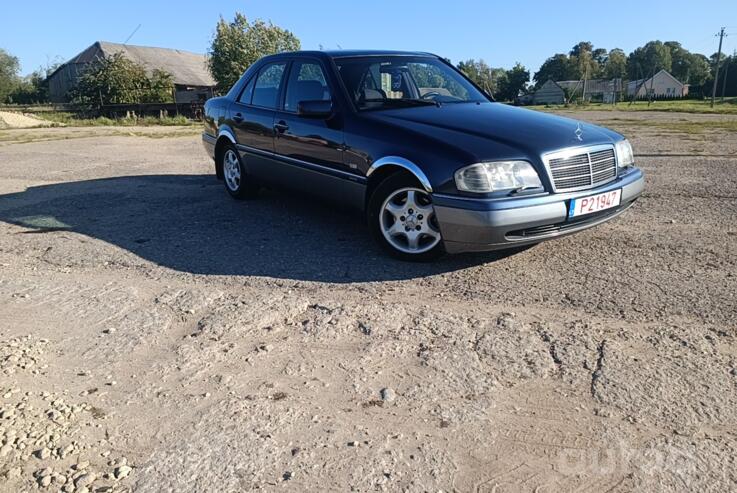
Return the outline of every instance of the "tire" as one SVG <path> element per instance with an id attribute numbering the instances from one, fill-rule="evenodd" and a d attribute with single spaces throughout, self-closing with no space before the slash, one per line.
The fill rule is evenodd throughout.
<path id="1" fill-rule="evenodd" d="M 395 173 L 384 179 L 376 188 L 369 199 L 367 207 L 367 220 L 372 236 L 385 251 L 394 257 L 402 260 L 424 262 L 437 259 L 444 254 L 442 239 L 430 196 L 414 178 L 404 173 Z"/>
<path id="2" fill-rule="evenodd" d="M 234 145 L 229 144 L 222 153 L 220 162 L 223 172 L 223 179 L 227 192 L 234 198 L 240 200 L 255 198 L 258 194 L 260 185 L 247 174 L 241 158 Z"/>

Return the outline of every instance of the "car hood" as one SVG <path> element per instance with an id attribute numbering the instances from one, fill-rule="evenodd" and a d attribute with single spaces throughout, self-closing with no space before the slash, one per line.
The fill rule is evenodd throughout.
<path id="1" fill-rule="evenodd" d="M 480 160 L 532 156 L 536 157 L 548 152 L 568 147 L 594 145 L 614 143 L 622 137 L 614 131 L 572 119 L 497 103 L 461 103 L 457 104 L 445 104 L 439 107 L 433 106 L 397 109 L 372 112 L 372 117 L 444 141 L 472 154 Z"/>

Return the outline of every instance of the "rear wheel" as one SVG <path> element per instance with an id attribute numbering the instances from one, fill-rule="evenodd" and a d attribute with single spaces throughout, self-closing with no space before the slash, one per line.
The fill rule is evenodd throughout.
<path id="1" fill-rule="evenodd" d="M 258 183 L 250 177 L 246 173 L 240 157 L 234 146 L 229 145 L 222 154 L 221 162 L 225 187 L 229 194 L 236 199 L 243 199 L 252 198 L 257 195 L 259 188 Z"/>
<path id="2" fill-rule="evenodd" d="M 404 174 L 395 174 L 386 178 L 376 189 L 369 200 L 367 215 L 370 229 L 377 242 L 390 254 L 400 259 L 414 261 L 427 261 L 435 259 L 443 254 L 442 238 L 430 195 L 412 178 Z"/>

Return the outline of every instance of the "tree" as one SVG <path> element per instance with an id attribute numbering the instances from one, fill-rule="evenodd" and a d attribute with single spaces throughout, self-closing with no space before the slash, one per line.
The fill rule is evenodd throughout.
<path id="1" fill-rule="evenodd" d="M 521 63 L 516 63 L 514 67 L 506 72 L 504 77 L 500 81 L 498 91 L 494 95 L 498 100 L 509 101 L 514 101 L 520 93 L 526 90 L 526 86 L 530 79 L 530 74 Z"/>
<path id="2" fill-rule="evenodd" d="M 728 56 L 724 59 L 723 64 L 720 70 L 720 81 L 718 89 L 718 94 L 722 95 L 722 89 L 724 89 L 724 96 L 737 96 L 737 50 L 730 56 Z M 725 76 L 727 77 L 727 82 L 726 87 L 722 84 Z"/>
<path id="3" fill-rule="evenodd" d="M 592 52 L 592 56 L 594 61 L 600 68 L 605 65 L 608 58 L 608 53 L 606 49 L 601 48 L 597 48 Z"/>
<path id="4" fill-rule="evenodd" d="M 74 102 L 84 104 L 128 104 L 148 102 L 172 102 L 174 86 L 170 74 L 155 69 L 149 78 L 144 67 L 130 60 L 120 53 L 115 53 L 99 59 L 94 63 L 83 73 L 77 85 L 71 92 L 71 98 Z"/>
<path id="5" fill-rule="evenodd" d="M 576 67 L 576 76 L 572 79 L 590 78 L 595 78 L 599 76 L 601 64 L 606 56 L 606 50 L 600 48 L 594 50 L 592 42 L 579 42 L 573 47 L 569 53 L 569 64 Z"/>
<path id="6" fill-rule="evenodd" d="M 435 88 L 442 87 L 446 81 L 446 79 L 438 68 L 432 65 L 420 64 L 414 64 L 410 66 L 411 74 L 417 83 L 418 87 L 425 88 Z"/>
<path id="7" fill-rule="evenodd" d="M 57 59 L 56 60 L 47 62 L 45 66 L 40 67 L 29 75 L 19 78 L 15 87 L 6 99 L 8 102 L 18 104 L 35 104 L 48 102 L 49 96 L 48 77 L 63 63 Z"/>
<path id="8" fill-rule="evenodd" d="M 702 86 L 710 76 L 711 67 L 708 60 L 704 55 L 692 53 L 686 49 L 677 41 L 668 41 L 664 43 L 656 40 L 647 43 L 630 54 L 628 61 L 628 75 L 631 80 L 646 78 L 662 69 L 666 70 L 683 83 L 687 83 L 693 86 Z"/>
<path id="9" fill-rule="evenodd" d="M 536 88 L 538 88 L 548 80 L 551 79 L 555 81 L 570 80 L 577 80 L 581 78 L 581 73 L 577 64 L 577 60 L 571 60 L 568 55 L 559 53 L 547 59 L 540 68 L 534 75 L 534 79 L 536 83 Z"/>
<path id="10" fill-rule="evenodd" d="M 725 96 L 737 96 L 737 50 L 730 56 L 723 52 L 720 59 L 719 72 L 719 79 L 717 85 L 717 96 L 721 96 L 723 87 Z M 716 66 L 717 54 L 715 51 L 709 58 L 704 57 L 708 64 L 709 68 L 709 72 L 701 86 L 703 92 L 710 96 L 712 88 Z M 727 81 L 726 87 L 724 87 L 724 79 L 726 73 Z M 691 93 L 694 89 L 698 90 L 698 87 L 692 87 L 690 91 Z M 695 55 L 700 58 L 703 55 Z"/>
<path id="11" fill-rule="evenodd" d="M 578 57 L 585 53 L 593 53 L 593 44 L 590 42 L 582 42 L 584 41 L 578 43 L 573 47 L 569 53 L 570 56 L 574 56 Z"/>
<path id="12" fill-rule="evenodd" d="M 14 89 L 15 89 L 19 82 L 18 72 L 20 68 L 19 61 L 17 57 L 11 55 L 0 47 L 0 102 L 4 102 Z"/>
<path id="13" fill-rule="evenodd" d="M 48 102 L 48 86 L 45 75 L 40 69 L 31 74 L 18 80 L 18 82 L 6 99 L 9 103 L 22 104 L 30 104 Z"/>
<path id="14" fill-rule="evenodd" d="M 613 79 L 617 78 L 624 79 L 627 77 L 627 57 L 623 50 L 616 48 L 611 50 L 610 50 L 603 65 L 603 77 L 607 79 Z"/>
<path id="15" fill-rule="evenodd" d="M 636 80 L 642 78 L 648 78 L 662 69 L 670 72 L 672 67 L 672 61 L 670 48 L 660 41 L 650 41 L 645 45 L 636 49 L 630 55 L 628 59 L 628 73 L 630 80 Z"/>
<path id="16" fill-rule="evenodd" d="M 690 69 L 690 54 L 687 50 L 683 48 L 679 42 L 669 41 L 663 44 L 668 47 L 671 57 L 671 74 L 678 79 L 684 82 L 688 82 Z"/>
<path id="17" fill-rule="evenodd" d="M 171 102 L 173 101 L 172 92 L 174 88 L 173 76 L 169 73 L 155 68 L 147 81 L 147 88 L 142 95 L 141 102 L 150 103 Z"/>
<path id="18" fill-rule="evenodd" d="M 711 69 L 708 58 L 702 54 L 692 53 L 690 57 L 690 64 L 688 81 L 683 81 L 695 86 L 702 86 L 711 75 Z"/>
<path id="19" fill-rule="evenodd" d="M 671 59 L 671 73 L 675 78 L 684 83 L 688 83 L 692 85 L 701 85 L 710 76 L 710 69 L 708 59 L 702 55 L 692 53 L 682 47 L 679 42 L 671 41 L 663 43 L 670 49 Z"/>
<path id="20" fill-rule="evenodd" d="M 228 23 L 221 17 L 219 21 L 209 50 L 208 67 L 213 77 L 221 89 L 228 89 L 233 86 L 248 67 L 263 56 L 282 52 L 299 50 L 301 46 L 299 39 L 289 31 L 258 19 L 251 23 L 247 19 L 243 14 L 236 12 L 233 22 Z"/>
<path id="21" fill-rule="evenodd" d="M 473 59 L 460 62 L 457 67 L 471 80 L 488 94 L 492 94 L 496 91 L 498 79 L 504 72 L 504 70 L 494 69 L 488 65 L 485 61 L 481 59 L 477 61 Z"/>

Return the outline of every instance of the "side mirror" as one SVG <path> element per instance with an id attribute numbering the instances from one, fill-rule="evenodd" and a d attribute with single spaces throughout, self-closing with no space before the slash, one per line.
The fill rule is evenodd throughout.
<path id="1" fill-rule="evenodd" d="M 333 105 L 331 100 L 307 100 L 298 102 L 298 111 L 297 112 L 299 116 L 307 118 L 321 118 L 325 119 L 331 116 L 333 112 Z"/>

